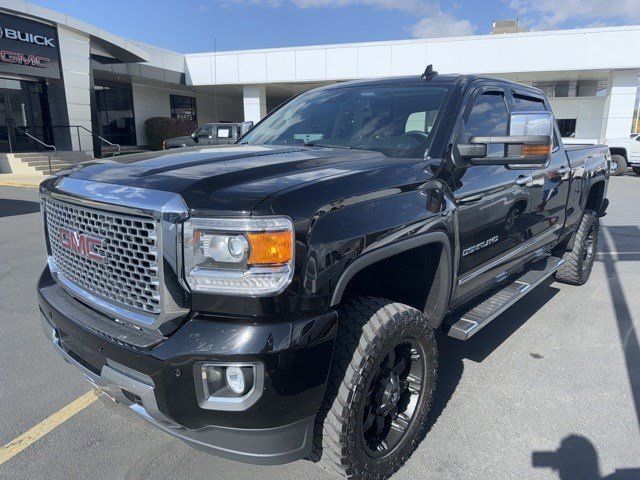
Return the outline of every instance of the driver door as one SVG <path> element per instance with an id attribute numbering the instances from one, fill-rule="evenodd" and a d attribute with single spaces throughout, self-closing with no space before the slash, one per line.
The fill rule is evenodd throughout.
<path id="1" fill-rule="evenodd" d="M 466 167 L 459 177 L 455 194 L 459 209 L 460 253 L 458 294 L 460 294 L 487 283 L 504 272 L 506 266 L 521 259 L 518 249 L 527 239 L 526 216 L 530 201 L 530 187 L 527 180 L 527 173 L 516 169 L 510 169 L 502 165 L 478 165 Z M 509 129 L 509 112 L 505 92 L 500 89 L 482 89 L 475 94 L 466 112 L 456 140 L 458 144 L 467 143 L 472 136 L 507 136 Z M 505 146 L 501 144 L 489 146 L 488 156 L 503 154 Z"/>

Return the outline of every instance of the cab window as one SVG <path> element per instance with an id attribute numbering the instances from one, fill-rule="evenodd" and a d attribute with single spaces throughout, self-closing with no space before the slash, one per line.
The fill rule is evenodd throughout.
<path id="1" fill-rule="evenodd" d="M 209 126 L 203 126 L 199 129 L 196 131 L 195 136 L 199 138 L 203 138 L 208 137 L 212 135 L 212 128 L 209 124 Z"/>
<path id="2" fill-rule="evenodd" d="M 528 112 L 541 111 L 546 111 L 544 103 L 541 99 L 519 95 L 514 95 L 514 100 L 516 111 L 524 111 Z"/>
<path id="3" fill-rule="evenodd" d="M 478 136 L 504 136 L 508 135 L 509 114 L 507 108 L 504 96 L 501 92 L 488 92 L 477 97 L 466 121 L 464 126 L 465 144 L 471 137 Z M 501 156 L 504 152 L 504 145 L 500 144 L 489 144 L 487 154 L 489 156 Z"/>

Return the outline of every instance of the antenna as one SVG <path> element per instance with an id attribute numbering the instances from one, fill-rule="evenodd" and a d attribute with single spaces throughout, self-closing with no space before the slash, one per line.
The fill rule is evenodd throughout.
<path id="1" fill-rule="evenodd" d="M 213 55 L 214 79 L 213 91 L 214 99 L 214 108 L 215 122 L 219 122 L 218 104 L 217 91 L 217 58 L 216 43 L 216 39 L 217 38 L 213 37 Z"/>
<path id="2" fill-rule="evenodd" d="M 422 80 L 430 80 L 435 77 L 438 73 L 439 72 L 433 70 L 433 65 L 429 64 L 425 70 L 421 77 Z"/>

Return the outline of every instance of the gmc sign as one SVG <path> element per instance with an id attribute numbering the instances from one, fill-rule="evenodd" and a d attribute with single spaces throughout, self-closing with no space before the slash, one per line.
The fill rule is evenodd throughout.
<path id="1" fill-rule="evenodd" d="M 47 57 L 31 55 L 26 55 L 22 53 L 14 52 L 6 50 L 0 50 L 0 62 L 10 63 L 41 68 L 48 68 L 51 64 L 51 59 Z"/>

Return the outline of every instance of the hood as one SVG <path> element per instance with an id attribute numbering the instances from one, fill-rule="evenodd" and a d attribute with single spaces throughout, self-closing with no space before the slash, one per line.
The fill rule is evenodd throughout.
<path id="1" fill-rule="evenodd" d="M 112 160 L 99 160 L 87 163 L 67 173 L 68 177 L 112 184 L 166 191 L 180 194 L 191 210 L 201 211 L 222 211 L 249 212 L 265 198 L 279 191 L 304 183 L 390 165 L 395 161 L 377 152 L 326 148 L 263 146 L 232 146 L 223 148 L 207 148 L 164 154 L 150 158 L 129 162 L 122 156 L 120 162 Z"/>

